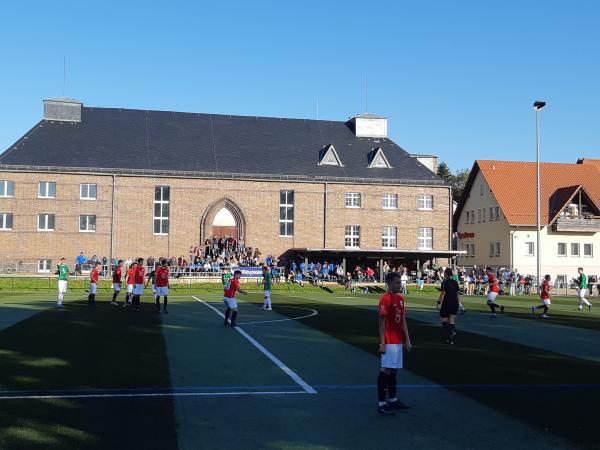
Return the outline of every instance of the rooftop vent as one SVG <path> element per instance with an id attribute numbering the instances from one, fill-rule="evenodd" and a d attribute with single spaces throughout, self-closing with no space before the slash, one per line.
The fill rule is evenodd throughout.
<path id="1" fill-rule="evenodd" d="M 44 100 L 44 113 L 43 118 L 46 120 L 72 122 L 82 122 L 82 102 L 77 100 L 64 97 L 57 98 Z"/>
<path id="2" fill-rule="evenodd" d="M 357 115 L 349 120 L 347 123 L 357 137 L 380 138 L 387 138 L 387 118 L 367 113 Z"/>

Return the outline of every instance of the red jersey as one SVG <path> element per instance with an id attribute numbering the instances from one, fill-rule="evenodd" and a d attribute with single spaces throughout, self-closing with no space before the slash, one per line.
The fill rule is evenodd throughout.
<path id="1" fill-rule="evenodd" d="M 230 278 L 226 283 L 224 286 L 224 296 L 228 298 L 234 298 L 237 290 L 240 286 L 239 280 L 234 278 Z"/>
<path id="2" fill-rule="evenodd" d="M 492 274 L 491 273 L 488 277 L 489 291 L 492 292 L 498 293 L 499 291 L 498 287 L 497 280 L 496 276 Z"/>
<path id="3" fill-rule="evenodd" d="M 544 280 L 542 283 L 540 296 L 542 300 L 549 300 L 550 298 L 550 284 L 548 280 Z"/>
<path id="4" fill-rule="evenodd" d="M 95 267 L 91 270 L 90 277 L 91 283 L 93 283 L 98 284 L 99 276 L 99 269 L 96 267 Z"/>
<path id="5" fill-rule="evenodd" d="M 142 266 L 137 265 L 134 271 L 133 277 L 134 279 L 134 284 L 139 284 L 143 285 L 144 284 L 145 272 L 145 268 Z"/>
<path id="6" fill-rule="evenodd" d="M 169 268 L 160 266 L 155 271 L 155 286 L 158 287 L 166 287 L 168 286 L 169 274 Z"/>
<path id="7" fill-rule="evenodd" d="M 402 344 L 404 340 L 403 320 L 405 316 L 404 299 L 402 295 L 398 294 L 392 294 L 387 292 L 382 295 L 379 301 L 379 316 L 386 316 L 385 333 L 385 344 Z"/>
<path id="8" fill-rule="evenodd" d="M 115 283 L 120 284 L 121 282 L 122 272 L 122 268 L 119 266 L 117 266 L 114 271 L 113 274 L 113 284 Z"/>
<path id="9" fill-rule="evenodd" d="M 134 270 L 135 269 L 131 268 L 127 270 L 126 279 L 127 284 L 133 285 L 134 283 L 134 279 L 133 281 L 134 275 Z"/>

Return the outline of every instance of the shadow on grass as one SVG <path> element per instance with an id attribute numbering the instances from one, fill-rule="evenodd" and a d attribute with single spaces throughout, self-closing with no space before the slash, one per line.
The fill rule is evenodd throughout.
<path id="1" fill-rule="evenodd" d="M 99 303 L 92 309 L 80 302 L 69 303 L 66 308 L 46 310 L 0 332 L 0 385 L 4 395 L 16 391 L 41 392 L 49 390 L 140 388 L 170 388 L 166 351 L 160 328 L 160 318 L 150 306 L 139 312 L 113 307 L 106 303 Z M 0 400 L 0 440 L 3 448 L 177 448 L 173 403 L 171 397 L 150 398 L 50 399 L 12 399 Z"/>
<path id="2" fill-rule="evenodd" d="M 451 385 L 452 389 L 489 406 L 502 413 L 528 423 L 542 431 L 549 432 L 588 448 L 598 448 L 597 421 L 595 413 L 600 403 L 600 364 L 475 334 L 459 331 L 455 347 L 443 343 L 443 332 L 440 326 L 408 319 L 408 325 L 414 344 L 414 351 L 405 356 L 405 367 L 412 372 L 438 384 Z M 320 314 L 303 323 L 374 355 L 378 345 L 376 313 L 361 308 L 308 301 L 291 306 L 317 308 Z M 578 385 L 588 384 L 597 386 L 592 388 L 563 388 L 557 385 Z M 278 312 L 292 317 L 294 312 L 282 307 Z M 530 389 L 522 385 L 536 385 Z M 502 389 L 496 385 L 506 385 Z"/>

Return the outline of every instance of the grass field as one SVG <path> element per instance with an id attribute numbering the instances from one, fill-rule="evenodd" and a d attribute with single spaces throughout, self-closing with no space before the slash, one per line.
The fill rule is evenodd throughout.
<path id="1" fill-rule="evenodd" d="M 415 350 L 405 357 L 405 369 L 399 372 L 399 396 L 413 408 L 389 418 L 377 415 L 375 382 L 378 370 L 376 294 L 350 296 L 337 289 L 278 290 L 273 293 L 274 311 L 262 311 L 260 291 L 241 298 L 238 330 L 223 326 L 219 314 L 223 309 L 218 285 L 193 292 L 173 292 L 168 315 L 157 314 L 150 296 L 144 297 L 142 312 L 111 306 L 109 292 L 98 294 L 96 308 L 88 308 L 82 290 L 68 294 L 65 309 L 55 309 L 53 293 L 0 293 L 0 448 L 125 448 L 129 449 L 268 448 L 368 449 L 373 448 L 443 449 L 522 448 L 600 448 L 598 409 L 600 402 L 600 310 L 577 312 L 575 298 L 554 298 L 550 320 L 531 315 L 530 306 L 537 303 L 534 297 L 502 297 L 507 313 L 492 320 L 486 312 L 484 297 L 462 297 L 469 312 L 459 318 L 456 345 L 444 344 L 432 292 L 407 295 L 408 322 Z"/>

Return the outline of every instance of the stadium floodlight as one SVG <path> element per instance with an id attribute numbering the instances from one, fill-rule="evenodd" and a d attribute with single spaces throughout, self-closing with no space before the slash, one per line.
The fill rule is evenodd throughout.
<path id="1" fill-rule="evenodd" d="M 546 104 L 547 102 L 536 100 L 533 104 L 536 120 L 536 189 L 537 223 L 537 244 L 536 242 L 537 249 L 536 280 L 538 292 L 539 291 L 541 271 L 541 210 L 540 187 L 540 144 L 539 121 L 539 114 Z"/>

